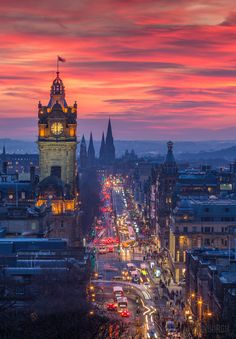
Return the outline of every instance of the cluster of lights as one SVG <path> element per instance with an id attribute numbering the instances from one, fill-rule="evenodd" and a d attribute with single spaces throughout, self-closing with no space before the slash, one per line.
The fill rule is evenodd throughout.
<path id="1" fill-rule="evenodd" d="M 199 298 L 196 302 L 197 302 L 198 306 L 201 308 L 203 304 L 205 304 L 202 299 L 203 298 Z M 206 313 L 205 312 L 205 316 L 210 317 L 214 316 L 213 315 L 213 313 L 208 309 Z M 185 313 L 188 317 L 189 320 L 192 320 L 192 316 L 188 314 L 190 314 L 190 311 L 188 310 L 186 310 Z M 195 299 L 196 298 L 196 294 L 194 292 L 190 294 L 191 299 Z"/>

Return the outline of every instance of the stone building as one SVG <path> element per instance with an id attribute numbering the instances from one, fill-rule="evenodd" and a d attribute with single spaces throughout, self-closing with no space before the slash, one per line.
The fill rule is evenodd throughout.
<path id="1" fill-rule="evenodd" d="M 176 162 L 174 157 L 173 150 L 173 142 L 169 141 L 167 144 L 167 149 L 168 149 L 165 161 L 157 169 L 156 182 L 152 188 L 155 195 L 156 211 L 156 222 L 160 239 L 161 247 L 168 247 L 169 237 L 170 214 L 171 214 L 173 203 L 172 197 L 175 187 L 178 176 L 178 170 Z"/>
<path id="2" fill-rule="evenodd" d="M 75 102 L 72 106 L 68 106 L 66 101 L 64 85 L 57 71 L 57 75 L 51 86 L 50 99 L 48 105 L 43 106 L 40 102 L 38 106 L 38 141 L 39 153 L 40 181 L 37 190 L 37 207 L 45 204 L 51 206 L 52 210 L 51 223 L 52 224 L 49 236 L 56 236 L 68 238 L 70 243 L 74 245 L 80 241 L 80 233 L 79 220 L 80 218 L 79 205 L 78 179 L 76 153 L 77 145 L 77 103 Z"/>
<path id="3" fill-rule="evenodd" d="M 180 201 L 174 210 L 171 218 L 170 231 L 169 250 L 174 266 L 174 275 L 177 282 L 185 276 L 186 267 L 185 265 L 186 259 L 186 251 L 191 249 L 200 248 L 212 248 L 225 249 L 235 246 L 236 231 L 236 200 L 211 198 L 204 200 L 197 200 L 185 198 Z"/>
<path id="4" fill-rule="evenodd" d="M 194 250 L 188 250 L 186 254 L 186 312 L 193 317 L 194 324 L 198 324 L 198 332 L 205 332 L 211 328 L 212 336 L 217 337 L 217 333 L 223 337 L 230 337 L 231 332 L 235 333 L 236 307 L 236 272 L 235 249 L 228 250 L 212 249 L 196 249 Z"/>

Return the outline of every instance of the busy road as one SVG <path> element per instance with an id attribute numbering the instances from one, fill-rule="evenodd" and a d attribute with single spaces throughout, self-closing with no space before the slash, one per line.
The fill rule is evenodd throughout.
<path id="1" fill-rule="evenodd" d="M 101 311 L 111 318 L 116 317 L 123 320 L 124 323 L 129 325 L 127 335 L 131 338 L 181 338 L 179 331 L 176 327 L 174 320 L 175 310 L 170 305 L 166 291 L 168 281 L 162 273 L 164 266 L 159 267 L 157 258 L 150 242 L 148 245 L 140 241 L 140 236 L 138 227 L 136 221 L 132 219 L 129 210 L 122 178 L 112 176 L 101 179 L 101 199 L 102 203 L 101 210 L 101 216 L 96 220 L 95 229 L 95 236 L 89 246 L 95 253 L 96 262 L 94 272 L 90 283 L 96 291 L 93 301 Z M 182 289 L 178 286 L 174 286 L 175 294 Z M 114 291 L 118 289 L 119 293 Z M 161 265 L 164 264 L 164 259 Z"/>

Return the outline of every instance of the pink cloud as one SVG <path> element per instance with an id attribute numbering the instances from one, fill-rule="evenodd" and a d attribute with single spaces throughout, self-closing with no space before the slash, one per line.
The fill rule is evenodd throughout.
<path id="1" fill-rule="evenodd" d="M 166 134 L 166 138 L 180 137 L 185 128 L 207 128 L 212 129 L 227 128 L 236 124 L 235 108 L 236 48 L 234 43 L 236 36 L 234 1 L 230 0 L 213 1 L 179 0 L 143 1 L 139 0 L 125 1 L 121 0 L 83 1 L 68 0 L 66 8 L 63 0 L 42 0 L 35 5 L 35 0 L 27 1 L 27 7 L 23 1 L 2 0 L 0 19 L 1 68 L 0 79 L 0 121 L 4 122 L 4 128 L 0 130 L 0 137 L 8 136 L 11 132 L 11 124 L 7 125 L 5 118 L 17 118 L 17 136 L 34 139 L 36 134 L 37 100 L 48 103 L 50 85 L 55 76 L 56 55 L 62 55 L 68 61 L 61 65 L 61 75 L 65 84 L 68 104 L 77 100 L 79 104 L 79 118 L 83 122 L 79 128 L 85 128 L 85 133 L 97 125 L 97 136 L 102 133 L 102 125 L 109 115 L 113 118 L 113 123 L 117 138 L 137 137 L 142 139 L 150 138 L 150 125 Z M 24 119 L 28 119 L 27 128 Z M 119 128 L 123 124 L 127 129 Z M 93 123 L 99 120 L 103 123 Z M 19 118 L 23 119 L 21 125 Z"/>

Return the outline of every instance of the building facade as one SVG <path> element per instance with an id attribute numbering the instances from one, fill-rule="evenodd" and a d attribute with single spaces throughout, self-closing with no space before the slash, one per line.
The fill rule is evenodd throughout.
<path id="1" fill-rule="evenodd" d="M 186 314 L 193 318 L 193 323 L 195 328 L 198 333 L 202 332 L 202 334 L 207 333 L 211 331 L 212 337 L 216 337 L 220 334 L 222 338 L 232 338 L 236 327 L 235 323 L 236 317 L 235 311 L 236 307 L 236 273 L 235 250 L 205 249 L 197 249 L 187 251 L 186 262 Z"/>
<path id="2" fill-rule="evenodd" d="M 169 250 L 174 266 L 174 272 L 175 280 L 178 281 L 185 277 L 186 265 L 186 251 L 191 249 L 204 248 L 210 248 L 227 249 L 235 246 L 236 228 L 236 200 L 211 198 L 206 200 L 197 200 L 184 198 L 180 201 L 173 212 L 170 228 Z"/>
<path id="3" fill-rule="evenodd" d="M 173 205 L 173 198 L 172 198 L 178 176 L 178 170 L 176 162 L 174 157 L 173 150 L 173 142 L 169 141 L 167 144 L 167 154 L 164 163 L 157 168 L 156 181 L 154 190 L 156 195 L 155 202 L 156 200 L 156 223 L 158 226 L 158 230 L 160 241 L 162 247 L 168 247 L 169 239 L 169 235 L 170 217 Z"/>
<path id="4" fill-rule="evenodd" d="M 40 177 L 40 181 L 50 176 L 58 176 L 67 187 L 72 197 L 76 195 L 76 173 L 77 169 L 76 162 L 76 157 L 77 139 L 76 135 L 77 119 L 77 106 L 76 101 L 73 106 L 68 106 L 65 97 L 65 89 L 62 81 L 59 76 L 59 72 L 57 72 L 57 76 L 51 87 L 50 99 L 47 106 L 43 106 L 39 102 L 38 109 L 38 127 L 39 131 L 38 138 L 39 155 Z"/>
<path id="5" fill-rule="evenodd" d="M 64 237 L 69 239 L 69 243 L 75 245 L 81 240 L 80 227 L 79 197 L 78 186 L 78 179 L 76 155 L 77 143 L 77 103 L 75 102 L 73 106 L 68 106 L 66 101 L 64 84 L 59 76 L 59 71 L 51 87 L 50 98 L 48 105 L 43 106 L 40 102 L 38 108 L 38 137 L 39 159 L 40 172 L 39 181 L 37 188 L 37 207 L 45 204 L 51 206 L 52 212 L 50 223 L 50 231 L 47 236 L 54 237 Z"/>

